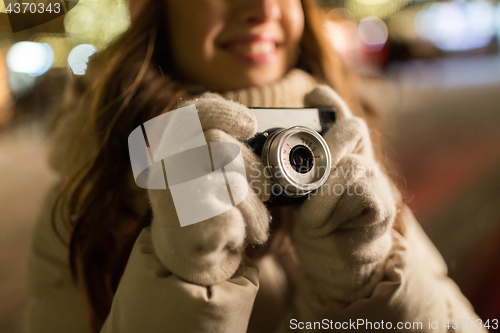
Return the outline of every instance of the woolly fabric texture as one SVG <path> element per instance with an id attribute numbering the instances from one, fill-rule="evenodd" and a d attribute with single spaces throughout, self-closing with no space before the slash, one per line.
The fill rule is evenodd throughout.
<path id="1" fill-rule="evenodd" d="M 346 104 L 329 86 L 319 86 L 305 97 L 306 106 L 335 106 L 337 110 L 337 122 L 323 135 L 330 149 L 334 170 L 321 190 L 300 206 L 292 216 L 295 221 L 293 235 L 293 241 L 303 269 L 303 283 L 311 284 L 310 288 L 322 303 L 338 301 L 350 302 L 370 295 L 383 276 L 382 267 L 391 248 L 392 243 L 389 231 L 396 215 L 395 196 L 389 180 L 376 163 L 373 151 L 368 128 L 363 120 L 353 116 Z"/>
<path id="2" fill-rule="evenodd" d="M 229 279 L 238 268 L 242 257 L 242 252 L 247 244 L 261 244 L 267 240 L 270 218 L 263 203 L 268 197 L 258 197 L 250 186 L 249 193 L 243 202 L 233 209 L 203 222 L 184 227 L 180 227 L 169 191 L 149 190 L 149 196 L 153 212 L 153 218 L 151 231 L 153 244 L 160 261 L 176 275 L 190 282 L 205 285 L 213 285 Z M 264 106 L 268 107 L 279 106 L 298 107 L 303 106 L 303 98 L 314 86 L 315 80 L 305 72 L 298 70 L 293 70 L 280 81 L 268 86 L 247 89 L 223 94 L 225 99 L 216 94 L 204 94 L 200 98 L 182 103 L 180 107 L 192 104 L 196 105 L 207 142 L 232 142 L 239 145 L 243 155 L 247 172 L 247 179 L 234 179 L 241 186 L 249 186 L 249 182 L 253 180 L 252 187 L 259 186 L 262 194 L 269 193 L 270 180 L 264 177 L 263 165 L 250 149 L 237 140 L 246 140 L 256 133 L 256 119 L 248 108 L 240 103 L 250 106 Z M 222 204 L 207 191 L 207 200 L 213 201 L 213 205 Z M 256 165 L 260 167 L 260 178 L 253 173 Z"/>

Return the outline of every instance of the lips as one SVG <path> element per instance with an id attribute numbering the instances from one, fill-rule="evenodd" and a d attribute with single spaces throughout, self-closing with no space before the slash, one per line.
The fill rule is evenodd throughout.
<path id="1" fill-rule="evenodd" d="M 245 53 L 258 54 L 265 54 L 274 52 L 277 48 L 277 47 L 276 43 L 265 41 L 258 41 L 260 42 L 246 43 L 237 43 L 233 44 L 229 47 L 227 47 L 237 52 Z"/>
<path id="2" fill-rule="evenodd" d="M 222 48 L 238 58 L 251 63 L 258 64 L 267 63 L 275 61 L 277 57 L 281 43 L 278 39 L 265 35 L 245 35 L 220 44 L 221 48 Z"/>

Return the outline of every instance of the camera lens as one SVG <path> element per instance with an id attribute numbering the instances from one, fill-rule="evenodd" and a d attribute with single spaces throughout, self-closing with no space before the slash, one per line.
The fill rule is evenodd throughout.
<path id="1" fill-rule="evenodd" d="M 271 129 L 263 133 L 265 140 L 260 149 L 263 163 L 266 167 L 265 171 L 270 171 L 275 182 L 280 184 L 285 190 L 284 195 L 290 197 L 298 197 L 303 196 L 321 186 L 325 183 L 329 176 L 331 168 L 331 159 L 329 147 L 326 142 L 319 133 L 309 128 L 302 126 L 294 126 L 287 129 L 283 128 Z"/>
<path id="2" fill-rule="evenodd" d="M 312 168 L 314 163 L 314 159 L 312 153 L 306 146 L 302 145 L 298 145 L 293 147 L 289 155 L 290 164 L 295 171 L 303 174 L 309 172 Z"/>

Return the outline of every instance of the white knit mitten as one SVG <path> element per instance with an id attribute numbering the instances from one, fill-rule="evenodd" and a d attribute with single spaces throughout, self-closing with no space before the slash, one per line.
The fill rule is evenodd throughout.
<path id="1" fill-rule="evenodd" d="M 151 231 L 153 244 L 157 255 L 166 268 L 179 277 L 190 282 L 203 285 L 213 285 L 229 279 L 239 267 L 243 250 L 247 244 L 261 244 L 267 240 L 270 216 L 263 202 L 270 198 L 264 194 L 271 191 L 264 189 L 270 185 L 264 174 L 261 160 L 241 141 L 252 137 L 256 132 L 256 118 L 250 110 L 241 104 L 229 101 L 216 94 L 207 93 L 197 99 L 185 102 L 178 107 L 195 104 L 205 136 L 206 142 L 229 142 L 237 144 L 241 150 L 245 165 L 247 179 L 237 172 L 224 172 L 233 190 L 237 187 L 248 187 L 248 194 L 242 202 L 224 213 L 204 221 L 181 227 L 175 208 L 170 190 L 148 190 L 153 216 Z M 217 187 L 207 184 L 205 196 L 210 205 L 220 205 L 224 204 L 211 189 Z M 191 209 L 198 209 L 194 202 Z M 153 173 L 150 177 L 157 177 Z"/>
<path id="2" fill-rule="evenodd" d="M 395 196 L 390 182 L 375 160 L 368 128 L 362 118 L 354 117 L 344 101 L 329 86 L 319 86 L 305 97 L 305 105 L 310 107 L 333 106 L 337 108 L 337 122 L 323 135 L 331 151 L 333 169 L 327 183 L 315 193 L 292 214 L 294 219 L 292 238 L 301 266 L 301 283 L 298 299 L 296 303 L 299 313 L 301 307 L 307 307 L 309 302 L 324 304 L 331 302 L 350 302 L 370 295 L 374 287 L 382 279 L 382 265 L 391 247 L 390 229 L 396 214 Z"/>

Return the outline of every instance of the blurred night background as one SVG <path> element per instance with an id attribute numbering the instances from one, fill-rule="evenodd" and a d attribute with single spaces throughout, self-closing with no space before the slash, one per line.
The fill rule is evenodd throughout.
<path id="1" fill-rule="evenodd" d="M 348 65 L 363 74 L 362 93 L 384 110 L 388 117 L 385 126 L 389 145 L 387 153 L 399 166 L 399 180 L 406 189 L 405 200 L 447 262 L 450 276 L 455 280 L 483 320 L 500 318 L 500 3 L 496 1 L 448 1 L 444 2 L 409 0 L 321 0 L 321 4 L 328 19 L 326 30 L 333 44 Z M 87 57 L 104 47 L 129 25 L 127 4 L 121 0 L 101 0 L 65 1 L 64 10 L 72 8 L 67 14 L 36 27 L 13 33 L 6 13 L 8 4 L 16 2 L 7 0 L 0 4 L 0 227 L 0 332 L 23 332 L 23 310 L 26 303 L 24 283 L 24 261 L 32 229 L 46 191 L 56 178 L 45 162 L 45 147 L 48 120 L 59 108 L 66 84 L 73 75 L 85 75 Z"/>

